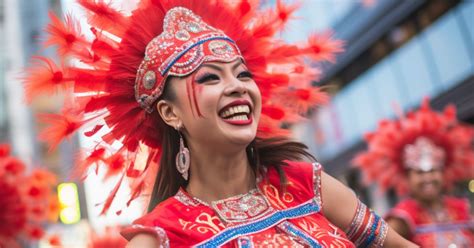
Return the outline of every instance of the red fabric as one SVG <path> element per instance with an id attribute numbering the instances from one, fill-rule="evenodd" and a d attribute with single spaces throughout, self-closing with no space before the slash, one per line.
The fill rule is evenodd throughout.
<path id="1" fill-rule="evenodd" d="M 173 197 L 158 205 L 152 212 L 136 220 L 133 224 L 143 226 L 138 228 L 127 228 L 122 231 L 122 235 L 128 239 L 139 233 L 146 233 L 157 234 L 153 227 L 163 228 L 169 239 L 170 247 L 188 247 L 208 239 L 225 229 L 226 225 L 221 221 L 212 208 L 202 205 L 188 207 Z M 312 164 L 296 162 L 288 162 L 289 166 L 283 167 L 289 183 L 286 187 L 286 191 L 282 191 L 278 173 L 271 167 L 258 186 L 273 209 L 282 210 L 297 206 L 315 197 Z M 352 243 L 346 239 L 345 234 L 329 222 L 320 211 L 306 216 L 287 220 L 326 246 L 333 245 L 340 247 L 354 247 Z M 252 235 L 252 241 L 256 244 L 262 244 L 266 241 L 284 240 L 286 236 L 274 227 L 270 227 Z M 236 239 L 223 247 L 236 247 Z M 282 245 L 286 243 L 276 243 Z"/>

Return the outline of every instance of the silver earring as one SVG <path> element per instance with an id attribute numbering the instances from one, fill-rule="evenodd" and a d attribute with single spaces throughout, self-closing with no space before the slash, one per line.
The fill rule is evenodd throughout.
<path id="1" fill-rule="evenodd" d="M 176 156 L 176 167 L 177 169 L 181 174 L 185 180 L 188 180 L 188 174 L 190 163 L 189 149 L 184 146 L 184 141 L 180 131 L 178 131 L 182 128 L 178 127 L 177 130 L 180 137 L 180 147 L 179 151 Z"/>

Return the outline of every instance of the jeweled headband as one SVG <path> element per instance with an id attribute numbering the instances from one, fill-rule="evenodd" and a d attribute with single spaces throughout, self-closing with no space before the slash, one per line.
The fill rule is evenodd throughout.
<path id="1" fill-rule="evenodd" d="M 135 84 L 135 97 L 139 104 L 149 113 L 153 112 L 153 108 L 152 104 L 160 97 L 164 88 L 164 84 L 168 76 L 186 76 L 192 73 L 204 62 L 212 61 L 229 62 L 237 58 L 242 56 L 234 41 L 227 36 L 221 31 L 207 24 L 190 10 L 183 7 L 176 7 L 169 10 L 165 17 L 163 25 L 163 32 L 148 43 L 145 53 L 145 56 L 138 69 Z"/>
<path id="2" fill-rule="evenodd" d="M 429 139 L 425 137 L 420 137 L 412 144 L 406 145 L 403 152 L 403 159 L 405 167 L 409 169 L 413 169 L 425 171 L 429 171 L 433 169 L 437 169 L 442 168 L 445 162 L 446 154 L 443 148 L 437 146 Z"/>

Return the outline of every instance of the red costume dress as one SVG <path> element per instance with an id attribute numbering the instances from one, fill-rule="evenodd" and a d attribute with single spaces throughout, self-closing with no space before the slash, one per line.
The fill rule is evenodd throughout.
<path id="1" fill-rule="evenodd" d="M 465 199 L 461 199 L 450 197 L 444 197 L 443 202 L 443 209 L 431 212 L 419 205 L 417 201 L 410 199 L 405 200 L 397 204 L 389 213 L 389 217 L 396 217 L 405 221 L 409 227 L 411 240 L 423 247 L 451 247 L 450 244 L 455 244 L 459 247 L 474 247 L 474 221 L 470 213 L 469 203 Z"/>
<path id="2" fill-rule="evenodd" d="M 258 180 L 258 187 L 246 194 L 233 197 L 207 204 L 189 195 L 182 189 L 173 197 L 161 203 L 150 213 L 135 221 L 131 227 L 126 229 L 122 233 L 126 238 L 130 239 L 136 234 L 145 232 L 158 236 L 164 246 L 179 247 L 195 246 L 200 247 L 214 247 L 223 245 L 225 247 L 264 247 L 272 244 L 280 246 L 295 247 L 355 247 L 342 231 L 326 219 L 321 211 L 323 202 L 321 195 L 321 166 L 317 164 L 290 162 L 288 166 L 283 167 L 288 180 L 286 191 L 282 191 L 278 173 L 273 167 L 269 168 L 264 176 Z M 381 225 L 375 225 L 373 239 L 374 244 L 384 239 L 385 229 L 375 239 L 375 230 L 379 233 L 387 226 Z"/>

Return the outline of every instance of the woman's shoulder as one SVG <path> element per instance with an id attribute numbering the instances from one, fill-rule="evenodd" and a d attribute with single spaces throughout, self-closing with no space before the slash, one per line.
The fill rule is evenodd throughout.
<path id="1" fill-rule="evenodd" d="M 314 172 L 318 172 L 321 171 L 322 167 L 321 166 L 318 162 L 310 163 L 312 162 L 300 161 L 295 161 L 285 160 L 284 162 L 283 160 L 283 165 L 281 167 L 282 171 L 284 172 L 286 177 L 290 178 L 305 179 L 312 181 Z M 278 173 L 275 166 L 267 166 L 268 172 L 268 174 L 278 174 Z"/>
<path id="2" fill-rule="evenodd" d="M 128 240 L 130 240 L 134 237 L 139 234 L 148 234 L 156 237 L 162 240 L 168 240 L 167 234 L 166 230 L 168 229 L 165 222 L 164 224 L 162 221 L 167 213 L 169 213 L 168 209 L 175 204 L 172 196 L 158 205 L 151 212 L 144 215 L 137 219 L 130 225 L 123 229 L 120 234 Z M 173 215 L 169 217 L 174 217 Z"/>
<path id="3" fill-rule="evenodd" d="M 138 234 L 143 233 L 150 234 L 161 238 L 167 240 L 174 237 L 182 232 L 181 227 L 194 218 L 197 213 L 206 212 L 206 210 L 200 209 L 198 205 L 192 205 L 182 201 L 178 196 L 179 192 L 176 196 L 171 197 L 157 205 L 152 211 L 135 220 L 131 225 L 123 229 L 121 233 L 125 238 L 129 240 Z"/>
<path id="4" fill-rule="evenodd" d="M 316 162 L 315 163 L 296 161 L 284 161 L 286 165 L 281 166 L 282 171 L 287 180 L 286 184 L 282 187 L 279 175 L 276 167 L 272 166 L 268 168 L 267 176 L 269 179 L 270 183 L 278 188 L 282 188 L 296 196 L 301 197 L 301 201 L 305 201 L 311 199 L 315 199 L 321 206 L 321 174 L 322 168 L 320 164 Z"/>

